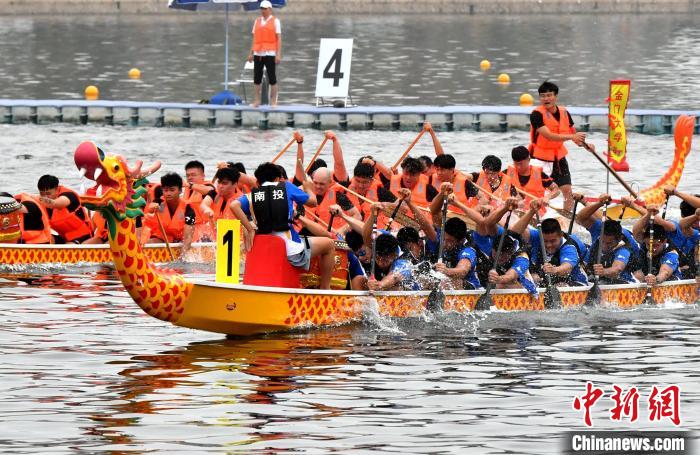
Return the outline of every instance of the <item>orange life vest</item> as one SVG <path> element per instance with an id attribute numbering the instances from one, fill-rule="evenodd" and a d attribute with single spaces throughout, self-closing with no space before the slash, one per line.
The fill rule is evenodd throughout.
<path id="1" fill-rule="evenodd" d="M 318 205 L 311 209 L 313 213 L 326 223 L 330 222 L 331 215 L 330 210 L 331 205 L 337 204 L 337 190 L 333 189 L 329 189 L 326 194 Z M 332 228 L 339 229 L 347 223 L 339 216 L 334 217 Z"/>
<path id="2" fill-rule="evenodd" d="M 28 244 L 53 244 L 53 237 L 51 234 L 50 222 L 46 208 L 42 205 L 38 199 L 33 196 L 26 193 L 21 193 L 15 196 L 15 199 L 22 203 L 27 202 L 32 202 L 40 209 L 43 226 L 43 229 L 39 230 L 27 230 L 25 227 L 25 218 L 26 214 L 22 214 L 20 218 L 20 227 L 23 243 Z"/>
<path id="3" fill-rule="evenodd" d="M 502 172 L 499 172 L 500 182 L 499 186 L 495 191 L 491 191 L 492 195 L 499 199 L 504 200 L 510 197 L 511 185 L 511 180 L 507 175 Z M 491 190 L 491 186 L 485 173 L 482 169 L 479 175 L 476 184 L 481 187 L 487 190 Z M 469 199 L 469 206 L 474 207 L 479 204 L 478 196 Z M 491 205 L 495 202 L 494 199 L 490 199 L 489 205 Z"/>
<path id="4" fill-rule="evenodd" d="M 531 124 L 530 131 L 531 145 L 529 146 L 532 157 L 545 161 L 553 162 L 561 159 L 567 155 L 568 151 L 564 145 L 563 141 L 552 141 L 545 138 L 542 134 L 538 134 L 535 142 L 535 131 Z M 576 131 L 570 125 L 569 120 L 569 116 L 566 110 L 563 106 L 558 106 L 559 114 L 559 121 L 544 106 L 540 105 L 533 110 L 539 112 L 543 115 L 544 124 L 551 133 L 558 134 L 570 134 Z"/>
<path id="5" fill-rule="evenodd" d="M 354 195 L 348 192 L 346 195 L 353 205 L 360 211 L 363 220 L 367 220 L 371 213 L 371 207 L 372 203 L 361 199 Z M 372 202 L 378 202 L 378 189 L 382 186 L 381 182 L 376 179 L 373 179 L 372 183 L 364 196 Z M 359 192 L 353 188 L 351 183 L 350 189 L 356 192 Z M 380 217 L 384 216 L 380 212 Z M 379 224 L 384 224 L 378 221 Z"/>
<path id="6" fill-rule="evenodd" d="M 422 207 L 426 207 L 430 204 L 427 199 L 427 187 L 429 184 L 429 179 L 425 174 L 420 174 L 419 181 L 411 191 L 412 196 L 411 200 L 414 205 Z M 402 174 L 397 174 L 392 176 L 390 184 L 390 191 L 397 197 L 399 197 L 399 191 L 402 187 Z"/>
<path id="7" fill-rule="evenodd" d="M 195 213 L 195 226 L 207 224 L 207 218 L 203 214 L 201 210 L 201 204 L 205 196 L 189 187 L 184 190 L 184 194 L 183 198 L 189 203 Z M 202 182 L 203 185 L 207 185 L 211 182 Z"/>
<path id="8" fill-rule="evenodd" d="M 256 20 L 253 36 L 253 53 L 259 53 L 277 51 L 278 45 L 278 39 L 276 31 L 276 24 L 277 18 L 271 15 L 263 26 L 263 18 L 259 16 Z"/>
<path id="9" fill-rule="evenodd" d="M 546 190 L 542 182 L 542 177 L 543 169 L 538 166 L 530 166 L 530 177 L 526 185 L 521 185 L 517 169 L 512 165 L 507 168 L 507 174 L 511 181 L 512 185 L 528 193 L 538 199 L 544 197 Z M 524 197 L 525 209 L 529 208 L 531 202 L 534 198 L 520 194 Z M 546 207 L 542 207 L 540 211 L 541 216 L 546 211 Z"/>
<path id="10" fill-rule="evenodd" d="M 185 217 L 185 211 L 187 207 L 187 203 L 184 199 L 181 199 L 172 217 L 166 202 L 161 203 L 156 213 L 160 215 L 161 221 L 169 242 L 178 242 L 182 241 L 184 237 Z M 145 220 L 145 225 L 150 231 L 150 236 L 161 240 L 165 240 L 160 228 L 157 218 L 154 216 Z"/>
<path id="11" fill-rule="evenodd" d="M 66 242 L 71 242 L 82 237 L 92 235 L 92 228 L 87 210 L 82 205 L 72 212 L 66 208 L 58 209 L 52 209 L 50 217 L 50 227 L 58 233 Z M 76 192 L 61 185 L 57 187 L 57 194 L 60 195 L 64 193 L 73 193 L 79 200 L 79 196 Z M 82 219 L 76 214 L 81 210 L 85 219 Z"/>
<path id="12" fill-rule="evenodd" d="M 109 232 L 106 221 L 104 217 L 100 211 L 95 211 L 92 217 L 92 222 L 95 229 L 94 236 L 104 240 L 108 239 Z"/>
<path id="13" fill-rule="evenodd" d="M 466 195 L 466 191 L 467 181 L 466 175 L 460 172 L 455 171 L 455 175 L 452 182 L 453 186 L 453 193 L 457 199 L 457 200 L 466 205 L 469 203 L 469 199 Z M 437 174 L 433 174 L 431 181 L 432 186 L 439 192 L 442 182 L 437 178 Z"/>

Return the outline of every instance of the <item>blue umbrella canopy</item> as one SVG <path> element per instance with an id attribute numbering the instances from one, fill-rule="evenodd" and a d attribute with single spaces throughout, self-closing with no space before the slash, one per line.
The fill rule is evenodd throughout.
<path id="1" fill-rule="evenodd" d="M 229 11 L 239 11 L 237 10 L 251 11 L 259 9 L 260 1 L 256 0 L 169 0 L 168 8 L 192 11 L 225 11 L 225 46 L 224 79 L 224 91 L 228 90 L 229 80 L 228 74 L 229 72 L 229 66 L 228 25 L 229 21 L 228 16 Z M 274 8 L 283 8 L 286 4 L 286 0 L 269 0 Z"/>

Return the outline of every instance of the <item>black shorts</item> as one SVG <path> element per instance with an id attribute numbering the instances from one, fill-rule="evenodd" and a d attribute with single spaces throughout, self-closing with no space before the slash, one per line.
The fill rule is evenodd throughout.
<path id="1" fill-rule="evenodd" d="M 274 85 L 277 83 L 276 72 L 276 67 L 275 56 L 254 56 L 254 84 L 258 85 L 261 84 L 263 75 L 263 67 L 265 67 L 267 71 L 267 75 L 268 81 L 270 85 Z"/>
<path id="2" fill-rule="evenodd" d="M 571 177 L 569 168 L 568 163 L 565 156 L 563 158 L 557 161 L 553 162 L 551 177 L 556 184 L 560 187 L 564 185 L 571 185 Z"/>

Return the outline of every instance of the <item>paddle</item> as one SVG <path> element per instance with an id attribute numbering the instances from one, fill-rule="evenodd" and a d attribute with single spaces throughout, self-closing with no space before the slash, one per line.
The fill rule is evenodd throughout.
<path id="1" fill-rule="evenodd" d="M 670 194 L 667 194 L 666 197 L 662 214 L 662 219 L 665 219 L 666 217 L 668 207 L 670 198 Z"/>
<path id="2" fill-rule="evenodd" d="M 329 221 L 327 227 L 327 232 L 331 232 L 332 230 L 334 221 L 336 217 L 336 213 L 331 213 Z"/>
<path id="3" fill-rule="evenodd" d="M 485 293 L 479 297 L 475 305 L 475 311 L 484 311 L 489 309 L 491 305 L 491 300 L 490 295 L 495 285 L 495 284 L 489 281 Z M 495 270 L 500 261 L 500 257 L 505 237 L 507 234 L 512 213 L 512 210 L 509 212 L 504 225 L 504 229 L 499 239 L 492 270 Z"/>
<path id="4" fill-rule="evenodd" d="M 391 166 L 391 170 L 395 172 L 401 163 L 422 136 L 426 131 L 426 129 L 424 129 L 420 131 L 420 132 L 409 146 L 405 151 L 395 163 L 395 164 Z"/>
<path id="5" fill-rule="evenodd" d="M 648 263 L 648 271 L 647 276 L 652 275 L 653 269 L 653 252 L 654 230 L 654 218 L 650 212 L 649 214 L 649 240 L 647 257 Z M 643 303 L 649 305 L 654 305 L 655 303 L 652 293 L 652 287 L 647 283 L 647 290 L 645 298 Z"/>
<path id="6" fill-rule="evenodd" d="M 328 140 L 328 139 L 329 138 L 325 137 L 324 138 L 320 145 L 309 162 L 305 170 L 305 173 L 308 174 L 310 170 L 312 165 L 319 155 L 324 147 Z"/>
<path id="7" fill-rule="evenodd" d="M 579 203 L 580 202 L 578 198 L 576 199 L 575 199 L 571 217 L 569 225 L 567 230 L 567 234 L 570 235 L 572 234 L 574 223 L 575 225 L 575 220 L 577 209 L 577 207 Z"/>
<path id="8" fill-rule="evenodd" d="M 372 244 L 371 246 L 372 250 L 371 255 L 371 259 L 370 278 L 375 279 L 376 257 L 376 248 L 377 230 L 376 215 L 372 225 Z"/>
<path id="9" fill-rule="evenodd" d="M 175 259 L 174 255 L 169 243 L 167 234 L 164 228 L 160 215 L 158 211 L 156 211 L 155 214 L 156 219 L 158 223 L 162 236 L 163 234 L 164 242 L 165 244 L 170 257 L 173 262 Z"/>
<path id="10" fill-rule="evenodd" d="M 552 285 L 551 276 L 543 271 L 546 281 L 546 286 L 544 298 L 544 305 L 545 309 L 556 309 L 561 308 L 562 305 L 561 296 L 558 289 Z M 540 253 L 542 257 L 542 263 L 544 263 L 546 256 L 546 250 L 541 225 L 541 220 L 538 213 L 536 211 L 535 214 L 540 242 Z"/>
<path id="11" fill-rule="evenodd" d="M 385 228 L 385 230 L 390 230 L 390 229 L 399 210 L 405 199 L 401 198 L 396 206 L 392 212 L 387 224 Z"/>
<path id="12" fill-rule="evenodd" d="M 584 304 L 587 306 L 591 306 L 601 301 L 602 294 L 599 285 L 599 277 L 594 271 L 593 280 L 593 285 L 586 297 Z M 600 235 L 598 239 L 598 245 L 595 264 L 601 264 L 602 254 L 602 238 L 605 233 L 605 223 L 607 216 L 608 201 L 607 200 L 603 208 L 603 214 Z"/>
<path id="13" fill-rule="evenodd" d="M 428 296 L 427 307 L 428 311 L 433 312 L 440 311 L 443 307 L 445 300 L 445 295 L 441 288 L 441 283 L 439 280 Z M 442 214 L 440 235 L 438 251 L 438 263 L 442 263 L 443 261 L 442 257 L 444 250 L 445 227 L 447 216 L 448 199 L 445 195 L 443 199 L 441 215 Z"/>
<path id="14" fill-rule="evenodd" d="M 296 140 L 294 136 L 285 146 L 271 161 L 271 163 L 275 163 L 278 159 L 282 157 L 291 146 Z"/>
<path id="15" fill-rule="evenodd" d="M 584 148 L 594 155 L 602 165 L 603 164 L 606 168 L 619 182 L 636 200 L 640 197 L 638 195 L 631 187 L 596 151 L 588 144 L 584 140 L 583 144 Z"/>

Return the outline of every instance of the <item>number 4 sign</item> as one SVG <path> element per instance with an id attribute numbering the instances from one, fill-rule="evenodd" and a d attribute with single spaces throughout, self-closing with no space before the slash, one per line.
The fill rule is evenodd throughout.
<path id="1" fill-rule="evenodd" d="M 353 39 L 331 39 L 325 38 L 320 41 L 315 97 L 324 97 L 348 98 L 350 72 L 352 55 Z"/>

